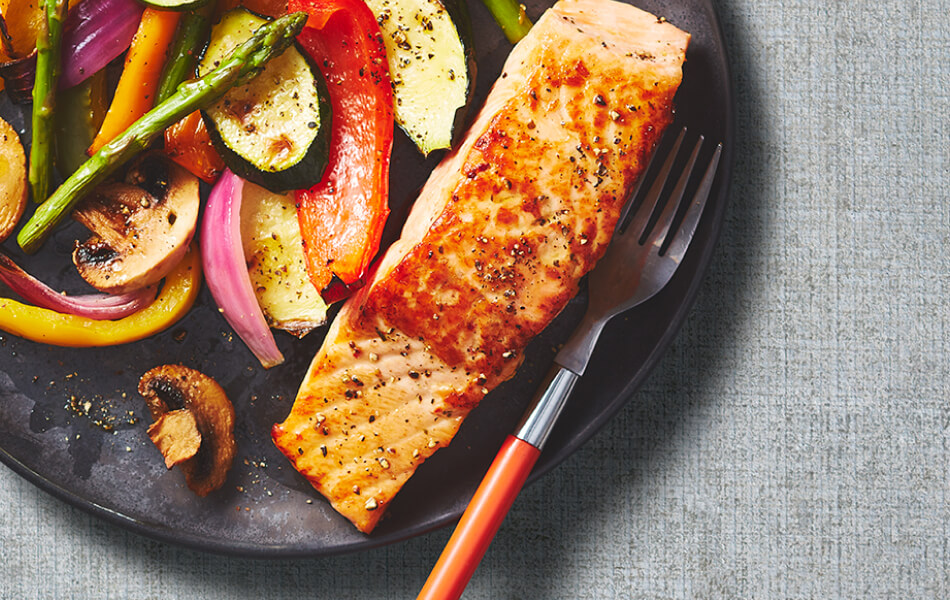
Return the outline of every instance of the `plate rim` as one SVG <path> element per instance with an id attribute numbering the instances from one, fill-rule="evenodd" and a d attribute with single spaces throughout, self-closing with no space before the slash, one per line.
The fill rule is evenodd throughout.
<path id="1" fill-rule="evenodd" d="M 709 234 L 705 245 L 697 256 L 696 274 L 689 282 L 668 325 L 634 377 L 627 381 L 620 393 L 564 445 L 546 448 L 525 484 L 530 485 L 557 467 L 601 430 L 631 399 L 665 354 L 689 315 L 703 284 L 720 239 L 732 181 L 735 144 L 735 84 L 721 20 L 711 0 L 695 0 L 707 14 L 711 25 L 712 41 L 723 57 L 721 67 L 725 81 L 723 150 L 717 180 L 715 211 L 708 220 Z M 349 554 L 393 544 L 437 530 L 457 521 L 464 507 L 414 525 L 376 536 L 367 536 L 331 546 L 317 547 L 304 547 L 282 544 L 272 545 L 214 538 L 166 527 L 158 523 L 147 523 L 82 496 L 40 475 L 0 446 L 0 461 L 18 475 L 58 500 L 135 534 L 191 550 L 242 558 L 269 559 L 312 558 Z"/>

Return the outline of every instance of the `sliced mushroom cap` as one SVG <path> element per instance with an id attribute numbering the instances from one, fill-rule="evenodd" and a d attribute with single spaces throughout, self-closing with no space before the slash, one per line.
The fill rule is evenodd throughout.
<path id="1" fill-rule="evenodd" d="M 189 411 L 193 417 L 200 437 L 200 445 L 193 456 L 178 463 L 178 457 L 171 459 L 182 468 L 189 488 L 201 497 L 223 486 L 235 455 L 236 447 L 233 431 L 235 418 L 234 410 L 223 389 L 211 378 L 198 371 L 179 365 L 163 365 L 147 372 L 139 381 L 138 391 L 145 399 L 153 420 L 167 422 L 166 415 L 176 411 Z M 168 448 L 191 444 L 187 439 L 179 443 L 165 438 L 163 445 Z M 171 425 L 163 432 L 168 435 L 174 435 Z M 194 440 L 193 433 L 185 433 Z M 163 451 L 167 462 L 170 457 Z"/>
<path id="2" fill-rule="evenodd" d="M 77 245 L 73 253 L 73 261 L 83 279 L 100 291 L 116 294 L 137 290 L 156 283 L 167 275 L 183 257 L 195 233 L 200 202 L 198 179 L 160 154 L 152 153 L 146 155 L 129 170 L 124 181 L 101 185 L 73 211 L 73 217 L 92 231 L 93 235 L 83 243 Z"/>

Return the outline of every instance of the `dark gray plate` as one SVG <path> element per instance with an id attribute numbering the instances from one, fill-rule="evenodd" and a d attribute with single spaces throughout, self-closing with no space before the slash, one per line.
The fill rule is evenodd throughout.
<path id="1" fill-rule="evenodd" d="M 316 331 L 302 341 L 280 333 L 277 341 L 288 362 L 265 372 L 222 320 L 205 290 L 190 315 L 169 331 L 139 343 L 107 349 L 70 349 L 45 346 L 0 333 L 0 460 L 30 481 L 71 504 L 149 537 L 203 550 L 246 556 L 311 556 L 353 551 L 390 543 L 449 524 L 460 515 L 505 435 L 514 428 L 538 381 L 550 364 L 556 345 L 566 339 L 584 311 L 584 293 L 532 344 L 518 376 L 489 395 L 463 426 L 455 441 L 425 464 L 401 492 L 372 536 L 362 535 L 340 516 L 289 466 L 270 441 L 269 429 L 288 414 L 297 387 L 324 334 Z M 688 255 L 670 285 L 654 299 L 615 321 L 605 332 L 586 376 L 582 379 L 532 477 L 545 473 L 584 443 L 628 400 L 669 344 L 686 315 L 708 263 L 722 223 L 732 157 L 733 107 L 729 70 L 719 24 L 710 0 L 637 0 L 638 4 L 692 33 L 684 81 L 677 98 L 677 122 L 726 145 L 723 163 L 708 207 Z M 179 470 L 168 472 L 146 434 L 147 410 L 135 391 L 139 376 L 153 366 L 172 362 L 184 363 L 219 380 L 236 406 L 239 452 L 225 488 L 202 500 L 185 487 Z M 391 172 L 393 214 L 386 235 L 391 242 L 415 194 L 438 158 L 423 160 L 400 133 L 397 137 Z M 470 2 L 475 33 L 479 76 L 475 105 L 479 105 L 498 74 L 510 48 L 480 2 Z M 54 286 L 81 290 L 68 257 L 73 241 L 83 233 L 74 227 L 58 232 L 40 255 L 27 258 L 17 253 L 11 240 L 4 245 L 35 274 Z M 23 130 L 29 113 L 0 97 L 0 113 Z M 528 14 L 538 16 L 547 2 L 528 2 Z"/>

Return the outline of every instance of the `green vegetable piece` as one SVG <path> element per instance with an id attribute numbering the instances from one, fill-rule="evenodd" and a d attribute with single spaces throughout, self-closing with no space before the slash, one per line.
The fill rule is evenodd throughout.
<path id="1" fill-rule="evenodd" d="M 40 203 L 46 200 L 49 192 L 51 173 L 50 159 L 53 136 L 53 120 L 56 101 L 56 91 L 61 65 L 61 48 L 63 24 L 67 14 L 67 0 L 44 0 L 43 4 L 45 20 L 37 39 L 36 77 L 33 89 L 32 126 L 32 138 L 28 177 L 34 201 Z"/>
<path id="2" fill-rule="evenodd" d="M 295 46 L 267 65 L 261 77 L 245 86 L 232 89 L 221 99 L 201 111 L 211 140 L 222 159 L 233 173 L 275 192 L 310 188 L 320 181 L 327 167 L 331 133 L 332 108 L 324 76 L 310 54 Z M 212 30 L 208 46 L 198 68 L 199 75 L 211 69 L 267 19 L 240 7 L 225 13 Z"/>
<path id="3" fill-rule="evenodd" d="M 526 15 L 524 5 L 519 3 L 515 0 L 482 0 L 484 5 L 488 8 L 495 20 L 502 29 L 509 41 L 514 44 L 521 40 L 528 32 L 533 25 Z"/>
<path id="4" fill-rule="evenodd" d="M 194 77 L 197 63 L 197 56 L 202 48 L 206 43 L 211 24 L 210 15 L 214 8 L 215 2 L 211 1 L 206 4 L 199 10 L 183 15 L 171 47 L 169 51 L 169 57 L 163 69 L 156 97 L 156 103 L 160 103 L 173 95 L 180 84 L 186 80 Z"/>
<path id="5" fill-rule="evenodd" d="M 83 197 L 123 164 L 148 147 L 151 141 L 168 127 L 193 111 L 211 104 L 234 86 L 245 83 L 260 73 L 266 63 L 289 47 L 306 23 L 307 13 L 297 12 L 264 24 L 254 34 L 215 69 L 203 77 L 182 84 L 172 96 L 147 113 L 82 165 L 36 212 L 19 233 L 17 240 L 21 248 L 28 253 L 37 251 L 54 229 Z"/>
<path id="6" fill-rule="evenodd" d="M 163 10 L 184 11 L 195 9 L 205 6 L 209 0 L 139 0 L 141 3 L 151 7 Z"/>
<path id="7" fill-rule="evenodd" d="M 436 150 L 450 148 L 462 133 L 475 82 L 474 46 L 469 16 L 464 0 L 365 0 L 379 23 L 385 46 L 395 102 L 395 120 L 425 156 Z"/>
<path id="8" fill-rule="evenodd" d="M 88 158 L 86 152 L 91 145 L 104 119 L 107 109 L 106 99 L 107 91 L 106 71 L 102 70 L 79 84 L 58 93 L 56 114 L 54 118 L 56 131 L 55 140 L 57 169 L 62 176 L 67 177 L 76 171 Z"/>

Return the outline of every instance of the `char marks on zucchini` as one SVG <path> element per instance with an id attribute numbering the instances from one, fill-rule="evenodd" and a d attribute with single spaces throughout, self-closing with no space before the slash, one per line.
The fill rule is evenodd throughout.
<path id="1" fill-rule="evenodd" d="M 234 88 L 215 104 L 202 111 L 211 139 L 226 164 L 235 174 L 275 192 L 309 188 L 319 182 L 327 166 L 330 133 L 331 107 L 322 73 L 305 52 L 301 52 L 295 44 L 269 63 L 260 75 L 243 85 Z M 248 38 L 266 19 L 242 8 L 236 8 L 226 13 L 212 30 L 211 40 L 199 67 L 200 74 L 211 70 L 237 46 Z"/>

